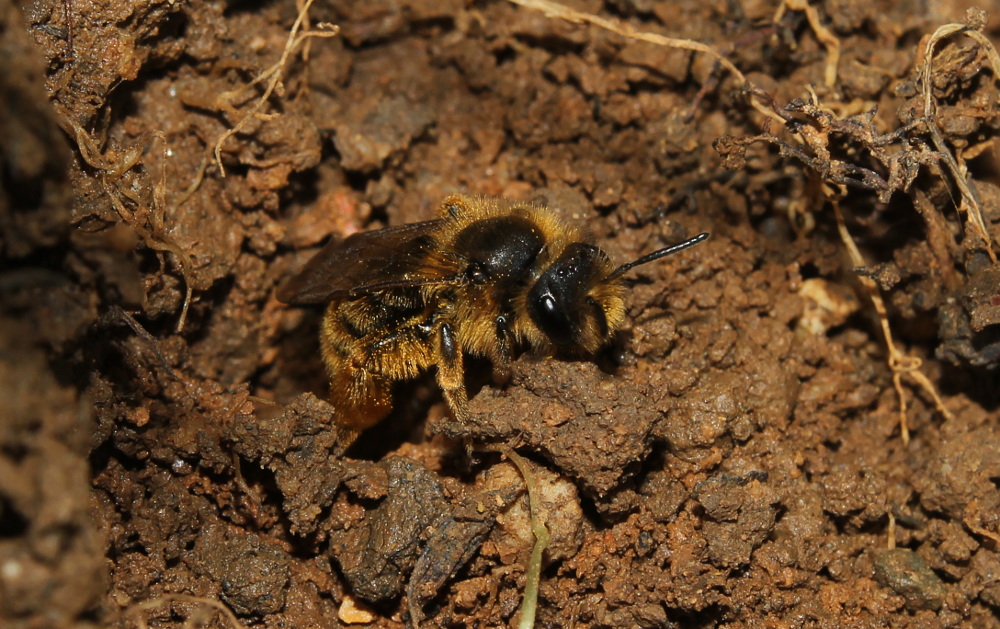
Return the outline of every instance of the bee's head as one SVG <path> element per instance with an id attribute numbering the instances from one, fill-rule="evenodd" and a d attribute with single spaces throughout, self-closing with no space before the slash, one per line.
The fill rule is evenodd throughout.
<path id="1" fill-rule="evenodd" d="M 607 255 L 597 247 L 584 243 L 572 243 L 545 269 L 528 292 L 526 306 L 531 320 L 550 342 L 560 348 L 579 347 L 588 352 L 596 351 L 624 321 L 624 285 L 621 281 L 607 282 L 612 267 Z"/>
<path id="2" fill-rule="evenodd" d="M 625 316 L 624 297 L 626 290 L 624 274 L 633 268 L 701 242 L 709 236 L 706 232 L 686 241 L 657 251 L 614 269 L 607 255 L 595 246 L 579 242 L 570 245 L 543 271 L 527 294 L 526 307 L 532 322 L 554 345 L 562 349 L 576 347 L 592 353 L 598 349 L 623 325 Z"/>

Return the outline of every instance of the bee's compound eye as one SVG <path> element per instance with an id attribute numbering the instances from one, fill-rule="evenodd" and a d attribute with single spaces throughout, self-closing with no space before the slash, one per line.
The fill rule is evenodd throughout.
<path id="1" fill-rule="evenodd" d="M 533 301 L 529 303 L 529 314 L 539 328 L 557 345 L 567 345 L 573 342 L 573 325 L 564 309 L 560 307 L 552 293 L 547 292 L 540 295 Z"/>
<path id="2" fill-rule="evenodd" d="M 541 300 L 543 309 L 548 316 L 554 316 L 557 312 L 557 308 L 556 303 L 554 299 L 551 295 L 546 295 Z"/>

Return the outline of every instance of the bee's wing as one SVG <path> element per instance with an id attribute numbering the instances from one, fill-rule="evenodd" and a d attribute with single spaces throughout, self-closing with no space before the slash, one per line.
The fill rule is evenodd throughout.
<path id="1" fill-rule="evenodd" d="M 390 227 L 385 229 L 356 233 L 345 239 L 333 239 L 306 264 L 302 270 L 279 287 L 276 294 L 279 300 L 287 304 L 300 305 L 324 303 L 330 300 L 362 295 L 381 290 L 451 281 L 453 273 L 447 270 L 429 268 L 427 250 L 434 244 L 429 235 L 441 225 L 441 219 Z"/>

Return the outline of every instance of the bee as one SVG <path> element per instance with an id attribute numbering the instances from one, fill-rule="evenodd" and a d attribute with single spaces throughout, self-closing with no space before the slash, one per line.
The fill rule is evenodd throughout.
<path id="1" fill-rule="evenodd" d="M 390 412 L 392 383 L 414 377 L 434 365 L 436 380 L 455 418 L 462 422 L 468 415 L 463 363 L 464 355 L 489 358 L 496 382 L 508 381 L 515 350 L 526 346 L 548 353 L 593 354 L 625 324 L 625 274 L 632 269 L 706 240 L 707 232 L 615 267 L 609 256 L 580 233 L 538 205 L 497 198 L 452 195 L 443 200 L 436 219 L 356 234 L 329 242 L 300 272 L 278 288 L 277 299 L 291 305 L 326 304 L 320 332 L 320 347 L 330 384 L 330 398 L 345 447 Z"/>

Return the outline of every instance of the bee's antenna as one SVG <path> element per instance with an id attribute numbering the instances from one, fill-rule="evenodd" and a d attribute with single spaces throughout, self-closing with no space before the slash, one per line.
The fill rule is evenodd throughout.
<path id="1" fill-rule="evenodd" d="M 707 231 L 684 241 L 653 252 L 642 257 L 636 260 L 618 267 L 609 277 L 609 279 L 614 279 L 624 274 L 633 268 L 656 260 L 666 256 L 691 247 L 707 239 L 710 235 Z"/>

